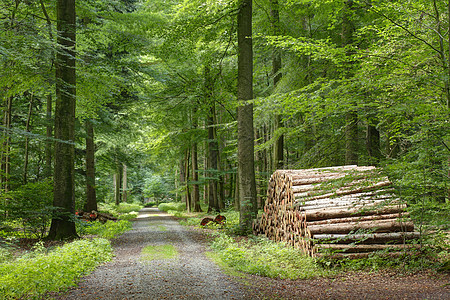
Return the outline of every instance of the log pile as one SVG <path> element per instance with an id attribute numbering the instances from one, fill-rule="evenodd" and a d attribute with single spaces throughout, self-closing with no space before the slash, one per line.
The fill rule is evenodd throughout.
<path id="1" fill-rule="evenodd" d="M 418 233 L 414 232 L 414 225 L 408 220 L 408 216 L 405 210 L 406 206 L 395 194 L 390 181 L 373 167 L 343 166 L 337 167 L 301 170 L 278 170 L 272 175 L 268 186 L 267 197 L 262 216 L 255 222 L 253 228 L 255 234 L 263 234 L 275 241 L 282 241 L 301 250 L 307 255 L 314 256 L 329 252 L 335 256 L 355 258 L 367 256 L 374 251 L 385 250 L 390 252 L 403 250 L 409 246 L 405 244 L 406 240 L 418 238 Z"/>

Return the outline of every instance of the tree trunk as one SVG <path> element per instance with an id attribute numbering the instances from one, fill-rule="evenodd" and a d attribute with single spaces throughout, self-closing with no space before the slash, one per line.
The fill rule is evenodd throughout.
<path id="1" fill-rule="evenodd" d="M 74 160 L 75 120 L 76 90 L 76 60 L 75 56 L 76 34 L 76 23 L 75 0 L 57 0 L 57 33 L 58 31 L 57 43 L 60 47 L 56 59 L 56 98 L 55 121 L 55 137 L 57 141 L 55 145 L 54 195 L 53 205 L 58 208 L 58 212 L 52 220 L 48 238 L 55 240 L 71 239 L 77 236 L 75 224 L 72 220 L 75 210 Z"/>
<path id="2" fill-rule="evenodd" d="M 190 151 L 188 148 L 185 152 L 185 158 L 184 162 L 185 162 L 184 168 L 186 177 L 185 180 L 185 191 L 186 189 L 185 197 L 186 209 L 189 214 L 191 211 L 191 203 L 192 205 L 190 189 L 189 184 L 189 161 Z"/>
<path id="3" fill-rule="evenodd" d="M 197 162 L 198 157 L 197 144 L 195 141 L 192 146 L 192 150 L 191 157 L 192 163 L 191 161 L 193 187 L 192 196 L 193 211 L 196 212 L 201 212 L 200 199 L 200 194 L 198 180 L 198 160 Z"/>
<path id="4" fill-rule="evenodd" d="M 122 174 L 122 164 L 117 161 L 116 162 L 116 168 L 114 176 L 114 196 L 115 204 L 118 205 L 120 204 L 121 200 L 121 194 Z"/>
<path id="5" fill-rule="evenodd" d="M 29 139 L 26 135 L 25 142 L 24 165 L 23 176 L 23 180 L 22 180 L 24 185 L 27 184 L 28 173 L 29 153 Z M 30 101 L 29 106 L 26 123 L 26 127 L 25 128 L 26 132 L 30 132 L 31 117 L 32 113 L 32 108 L 34 96 L 32 93 L 30 96 Z"/>
<path id="6" fill-rule="evenodd" d="M 95 184 L 95 154 L 94 133 L 94 129 L 92 121 L 88 119 L 85 120 L 86 134 L 86 194 L 87 200 L 84 207 L 84 211 L 90 212 L 94 210 L 97 211 L 98 209 L 97 204 Z"/>
<path id="7" fill-rule="evenodd" d="M 192 208 L 194 212 L 201 212 L 200 199 L 200 193 L 198 179 L 198 147 L 197 142 L 195 139 L 192 143 L 191 158 L 192 179 L 193 183 L 192 200 L 193 207 Z M 195 131 L 198 127 L 197 116 L 197 109 L 194 105 L 192 113 L 192 126 Z"/>
<path id="8" fill-rule="evenodd" d="M 52 96 L 50 93 L 47 97 L 46 122 L 46 136 L 47 138 L 45 144 L 45 159 L 44 174 L 44 178 L 48 178 L 51 177 L 52 171 L 52 144 L 53 146 L 52 140 L 53 136 L 52 113 Z"/>
<path id="9" fill-rule="evenodd" d="M 6 98 L 6 103 L 5 107 L 3 124 L 6 129 L 3 139 L 2 159 L 1 164 L 1 181 L 2 185 L 1 187 L 4 192 L 9 192 L 10 166 L 10 153 L 11 133 L 10 133 L 12 117 L 12 106 L 13 96 Z"/>
<path id="10" fill-rule="evenodd" d="M 346 146 L 345 161 L 347 165 L 356 164 L 358 163 L 358 117 L 356 109 L 357 104 L 351 99 L 351 106 L 345 115 L 345 120 L 346 124 L 345 131 L 345 142 Z M 354 25 L 352 19 L 353 0 L 346 0 L 344 6 L 343 12 L 342 33 L 342 46 L 344 47 L 352 45 L 353 41 Z M 353 76 L 352 72 L 353 56 L 354 55 L 353 51 L 347 50 L 346 56 L 348 60 L 347 64 L 348 66 L 344 72 L 344 76 L 347 78 L 351 78 Z"/>
<path id="11" fill-rule="evenodd" d="M 252 220 L 256 217 L 257 211 L 256 183 L 255 179 L 254 158 L 254 140 L 253 117 L 253 104 L 247 101 L 253 99 L 253 88 L 252 84 L 253 78 L 253 61 L 252 38 L 252 0 L 240 0 L 237 24 L 238 38 L 238 72 L 237 97 L 239 104 L 237 109 L 238 131 L 238 168 L 239 188 L 240 210 L 240 229 L 242 233 L 252 231 Z"/>
<path id="12" fill-rule="evenodd" d="M 208 199 L 209 199 L 208 204 L 209 202 L 208 212 L 220 210 L 218 196 L 218 182 L 217 178 L 218 168 L 218 144 L 215 131 L 214 121 L 215 111 L 215 106 L 212 102 L 210 109 L 210 113 L 207 120 L 208 130 L 208 137 L 209 161 L 208 165 L 209 173 L 208 188 L 209 192 Z"/>
<path id="13" fill-rule="evenodd" d="M 281 69 L 282 65 L 281 55 L 280 50 L 276 48 L 272 50 L 272 72 L 273 88 L 276 89 L 278 83 L 282 77 Z M 277 135 L 278 135 L 274 144 L 274 164 L 273 169 L 282 169 L 284 161 L 284 134 Z M 279 9 L 279 5 L 278 0 L 271 0 L 271 22 L 273 34 L 276 36 L 280 34 L 280 26 Z M 274 120 L 274 132 L 276 133 L 279 129 L 283 127 L 281 116 L 278 114 L 276 114 Z"/>
<path id="14" fill-rule="evenodd" d="M 128 199 L 127 194 L 127 168 L 126 164 L 123 164 L 122 171 L 123 176 L 122 177 L 122 202 L 126 203 Z"/>
<path id="15" fill-rule="evenodd" d="M 379 162 L 381 158 L 380 137 L 380 133 L 373 122 L 374 121 L 369 119 L 368 121 L 367 128 L 366 145 L 367 151 L 369 158 L 369 164 L 371 165 L 378 166 Z"/>

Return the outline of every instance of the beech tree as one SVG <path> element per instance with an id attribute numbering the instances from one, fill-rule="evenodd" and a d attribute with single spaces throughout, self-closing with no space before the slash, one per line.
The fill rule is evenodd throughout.
<path id="1" fill-rule="evenodd" d="M 237 92 L 238 106 L 237 110 L 238 130 L 238 169 L 240 213 L 240 227 L 242 232 L 247 232 L 251 230 L 252 220 L 256 217 L 257 209 L 256 187 L 254 161 L 254 140 L 253 117 L 253 104 L 250 102 L 253 98 L 253 59 L 252 36 L 252 0 L 240 0 L 237 24 L 238 46 L 238 83 Z"/>

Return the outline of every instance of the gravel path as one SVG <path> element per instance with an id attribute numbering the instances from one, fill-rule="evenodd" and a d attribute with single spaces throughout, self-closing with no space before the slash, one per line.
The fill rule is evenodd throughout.
<path id="1" fill-rule="evenodd" d="M 167 214 L 154 208 L 145 208 L 139 212 L 139 216 L 133 224 L 133 229 L 113 241 L 116 257 L 110 262 L 101 266 L 81 281 L 78 287 L 59 297 L 58 299 L 252 299 L 240 289 L 237 283 L 233 283 L 219 268 L 204 255 L 204 247 L 199 234 L 182 226 Z M 150 245 L 154 246 L 172 244 L 179 252 L 178 258 L 147 261 L 141 259 L 141 252 L 143 248 Z"/>
<path id="2" fill-rule="evenodd" d="M 381 272 L 370 273 L 366 272 L 344 273 L 331 278 L 320 278 L 305 280 L 289 280 L 273 279 L 250 275 L 232 279 L 226 275 L 212 262 L 206 258 L 204 237 L 202 234 L 180 225 L 169 215 L 154 208 L 142 209 L 133 225 L 133 229 L 113 241 L 116 256 L 112 261 L 99 267 L 91 274 L 83 279 L 77 287 L 65 294 L 59 295 L 56 299 L 204 299 L 281 299 L 286 300 L 309 299 L 350 299 L 354 300 L 367 299 L 423 299 L 450 300 L 450 274 L 437 276 L 426 274 L 412 274 L 404 276 L 395 273 Z M 149 246 L 167 245 L 168 244 L 175 246 L 180 254 L 172 259 L 146 261 L 142 259 L 141 252 L 144 247 Z"/>

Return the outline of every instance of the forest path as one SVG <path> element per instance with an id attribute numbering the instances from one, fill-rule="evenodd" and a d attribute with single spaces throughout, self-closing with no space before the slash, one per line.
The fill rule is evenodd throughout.
<path id="1" fill-rule="evenodd" d="M 156 208 L 143 208 L 133 223 L 133 229 L 114 240 L 112 244 L 115 250 L 115 258 L 110 262 L 99 267 L 91 274 L 83 278 L 78 287 L 62 295 L 57 299 L 252 299 L 245 292 L 205 256 L 205 243 L 200 234 L 182 226 L 168 214 L 160 211 Z M 143 260 L 142 249 L 147 246 L 160 246 L 162 245 L 173 245 L 178 251 L 178 255 L 173 259 Z"/>

